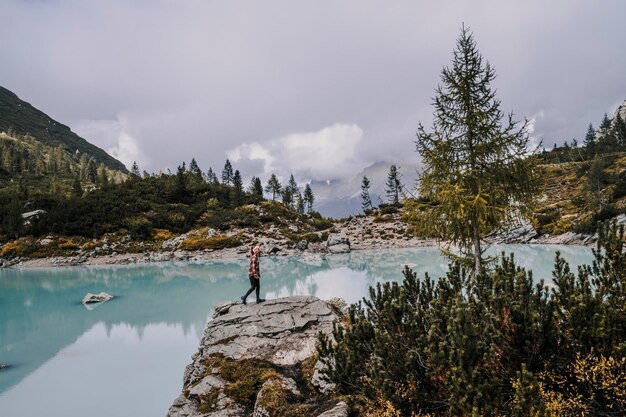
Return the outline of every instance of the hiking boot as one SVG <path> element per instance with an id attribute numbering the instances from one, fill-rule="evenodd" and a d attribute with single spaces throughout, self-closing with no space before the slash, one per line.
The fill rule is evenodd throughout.
<path id="1" fill-rule="evenodd" d="M 265 299 L 260 298 L 256 300 L 257 303 L 261 303 L 265 301 Z"/>
<path id="2" fill-rule="evenodd" d="M 246 305 L 247 304 L 246 299 L 246 297 L 242 296 L 241 298 L 240 296 L 242 303 L 242 304 Z"/>

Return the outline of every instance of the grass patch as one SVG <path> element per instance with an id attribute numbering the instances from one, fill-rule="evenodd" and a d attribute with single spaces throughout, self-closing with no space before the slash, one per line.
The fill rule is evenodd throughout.
<path id="1" fill-rule="evenodd" d="M 221 235 L 220 235 L 209 238 L 203 238 L 195 236 L 192 236 L 182 242 L 180 246 L 181 249 L 191 251 L 206 249 L 221 249 L 241 246 L 242 243 L 240 239 L 236 237 L 232 237 Z"/>

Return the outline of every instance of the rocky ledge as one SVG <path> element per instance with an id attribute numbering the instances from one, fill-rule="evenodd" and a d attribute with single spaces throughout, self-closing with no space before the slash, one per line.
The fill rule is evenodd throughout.
<path id="1" fill-rule="evenodd" d="M 331 304 L 314 297 L 288 297 L 255 304 L 227 303 L 216 306 L 213 318 L 207 325 L 197 353 L 192 356 L 192 363 L 185 368 L 182 391 L 169 410 L 168 417 L 187 417 L 196 416 L 211 417 L 244 416 L 263 417 L 278 416 L 348 417 L 348 408 L 346 404 L 331 397 L 332 387 L 321 379 L 319 372 L 321 365 L 317 361 L 316 346 L 318 332 L 330 334 L 334 323 L 338 318 L 338 311 Z"/>

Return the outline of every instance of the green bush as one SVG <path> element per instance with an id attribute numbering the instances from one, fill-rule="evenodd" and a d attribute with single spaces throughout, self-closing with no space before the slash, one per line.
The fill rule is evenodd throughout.
<path id="1" fill-rule="evenodd" d="M 337 384 L 337 393 L 351 396 L 375 407 L 395 410 L 401 415 L 418 415 L 457 416 L 461 415 L 518 416 L 522 410 L 534 410 L 531 415 L 546 415 L 558 405 L 566 411 L 557 415 L 577 415 L 573 403 L 583 403 L 589 415 L 610 415 L 616 410 L 623 410 L 623 403 L 593 393 L 602 392 L 605 383 L 607 392 L 617 392 L 626 372 L 609 382 L 591 381 L 593 390 L 588 388 L 590 380 L 580 380 L 570 371 L 580 357 L 591 355 L 601 361 L 621 360 L 626 354 L 626 261 L 624 229 L 612 223 L 601 226 L 593 265 L 580 268 L 577 275 L 571 272 L 567 263 L 557 253 L 553 274 L 554 286 L 551 290 L 542 281 L 534 282 L 531 272 L 516 266 L 513 256 L 504 256 L 493 270 L 474 277 L 458 264 L 452 264 L 447 275 L 434 282 L 428 275 L 422 279 L 405 266 L 403 283 L 383 283 L 371 288 L 369 298 L 351 306 L 345 324 L 335 326 L 332 339 L 320 335 L 319 357 L 327 365 L 326 378 Z M 544 385 L 539 390 L 538 377 L 559 374 L 567 383 L 543 377 Z"/>

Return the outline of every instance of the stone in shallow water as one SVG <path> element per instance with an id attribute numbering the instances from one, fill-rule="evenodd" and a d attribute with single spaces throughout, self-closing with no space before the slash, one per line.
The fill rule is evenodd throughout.
<path id="1" fill-rule="evenodd" d="M 98 294 L 87 293 L 85 297 L 83 298 L 82 303 L 82 304 L 86 304 L 99 303 L 107 301 L 113 298 L 113 296 L 105 292 L 102 292 Z"/>

